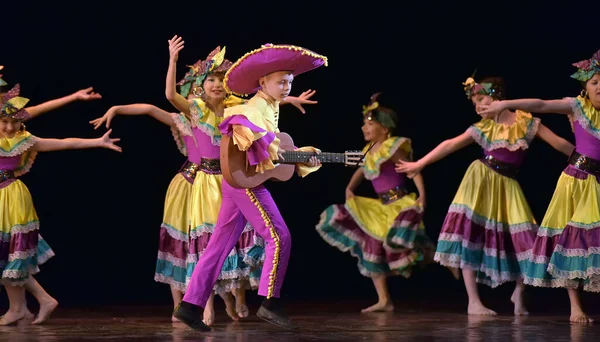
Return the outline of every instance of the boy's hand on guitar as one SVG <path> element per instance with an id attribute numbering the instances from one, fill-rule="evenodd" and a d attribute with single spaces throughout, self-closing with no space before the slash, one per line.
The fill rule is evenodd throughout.
<path id="1" fill-rule="evenodd" d="M 277 153 L 278 157 L 278 161 L 282 162 L 286 159 L 283 156 L 284 150 L 279 149 Z"/>
<path id="2" fill-rule="evenodd" d="M 310 158 L 308 163 L 306 163 L 307 165 L 312 167 L 317 166 L 321 164 L 320 160 L 315 156 L 310 157 Z"/>

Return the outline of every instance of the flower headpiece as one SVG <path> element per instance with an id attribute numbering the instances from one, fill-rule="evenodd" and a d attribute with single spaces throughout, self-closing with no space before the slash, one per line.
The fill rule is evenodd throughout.
<path id="1" fill-rule="evenodd" d="M 483 95 L 487 95 L 491 97 L 498 98 L 502 97 L 502 91 L 492 83 L 479 83 L 475 82 L 474 78 L 476 71 L 476 69 L 471 76 L 466 81 L 461 84 L 463 84 L 465 93 L 468 99 L 471 99 L 472 96 L 479 94 Z"/>
<path id="2" fill-rule="evenodd" d="M 17 84 L 10 90 L 7 93 L 3 94 L 0 100 L 0 117 L 7 117 L 23 121 L 30 116 L 24 108 L 29 101 L 29 99 L 19 96 L 20 90 L 20 86 L 21 85 Z"/>
<path id="3" fill-rule="evenodd" d="M 363 107 L 363 116 L 367 119 L 376 121 L 385 127 L 391 130 L 395 129 L 396 125 L 397 117 L 395 112 L 384 107 L 379 106 L 377 99 L 381 93 L 377 93 L 371 96 L 369 104 Z"/>
<path id="4" fill-rule="evenodd" d="M 7 84 L 2 78 L 2 76 L 4 75 L 0 74 L 0 87 L 7 85 Z M 2 65 L 0 65 L 0 71 L 3 70 L 4 66 Z"/>
<path id="5" fill-rule="evenodd" d="M 600 49 L 589 59 L 585 60 L 571 64 L 579 69 L 576 72 L 570 76 L 582 82 L 586 82 L 593 77 L 594 73 L 600 73 Z"/>
<path id="6" fill-rule="evenodd" d="M 216 72 L 225 72 L 232 66 L 232 62 L 224 58 L 226 49 L 224 46 L 221 51 L 220 45 L 210 53 L 204 61 L 200 59 L 194 65 L 187 65 L 190 69 L 186 74 L 182 80 L 177 83 L 180 87 L 180 94 L 185 97 L 187 97 L 193 84 L 201 86 L 208 74 Z"/>

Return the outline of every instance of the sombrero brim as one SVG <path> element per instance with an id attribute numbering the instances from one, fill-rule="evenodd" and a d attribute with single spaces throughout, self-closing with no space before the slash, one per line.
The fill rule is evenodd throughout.
<path id="1" fill-rule="evenodd" d="M 229 69 L 224 77 L 224 84 L 226 91 L 239 96 L 246 96 L 260 90 L 259 79 L 264 76 L 277 71 L 290 71 L 295 76 L 319 67 L 323 65 L 327 66 L 328 62 L 327 57 L 315 53 L 307 49 L 301 47 L 290 45 L 275 45 L 267 44 L 258 49 L 252 51 L 239 58 Z"/>

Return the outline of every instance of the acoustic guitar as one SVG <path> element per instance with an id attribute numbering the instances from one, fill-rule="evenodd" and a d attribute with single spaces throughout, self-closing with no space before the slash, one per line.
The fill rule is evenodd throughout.
<path id="1" fill-rule="evenodd" d="M 306 152 L 294 151 L 294 143 L 290 135 L 283 133 L 277 133 L 276 135 L 280 140 L 280 149 L 286 151 L 282 154 L 284 161 L 273 161 L 276 165 L 275 169 L 268 170 L 263 173 L 256 173 L 256 165 L 250 165 L 247 160 L 246 152 L 240 150 L 234 143 L 233 138 L 226 135 L 222 135 L 220 150 L 220 159 L 222 175 L 229 185 L 235 188 L 253 188 L 260 185 L 268 180 L 285 181 L 289 180 L 295 173 L 295 163 L 307 163 L 311 157 L 315 156 L 323 163 L 340 163 L 349 166 L 364 166 L 362 151 L 347 151 L 343 153 L 338 153 L 322 152 L 318 154 L 311 152 Z"/>

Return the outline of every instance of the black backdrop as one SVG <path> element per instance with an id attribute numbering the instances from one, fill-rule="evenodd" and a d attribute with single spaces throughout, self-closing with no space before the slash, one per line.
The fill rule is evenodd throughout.
<path id="1" fill-rule="evenodd" d="M 474 6 L 424 2 L 401 3 L 370 1 L 344 4 L 297 2 L 278 3 L 272 7 L 254 2 L 228 6 L 223 3 L 120 4 L 84 3 L 64 5 L 48 2 L 35 5 L 12 2 L 3 5 L 1 63 L 5 66 L 4 77 L 10 84 L 21 83 L 23 95 L 36 104 L 91 86 L 103 95 L 103 100 L 72 104 L 27 123 L 29 131 L 41 137 L 97 137 L 104 131 L 94 131 L 88 121 L 102 115 L 112 104 L 149 103 L 174 111 L 164 96 L 164 80 L 169 58 L 167 40 L 177 33 L 187 42 L 179 57 L 178 79 L 185 71 L 185 65 L 205 57 L 216 45 L 227 45 L 227 57 L 232 60 L 266 42 L 302 45 L 329 57 L 330 66 L 298 77 L 294 83 L 293 96 L 312 87 L 320 104 L 308 107 L 304 117 L 292 107 L 283 107 L 280 129 L 293 135 L 297 145 L 314 145 L 327 152 L 362 148 L 361 109 L 373 92 L 383 91 L 382 102 L 401 113 L 401 133 L 413 139 L 416 157 L 421 157 L 443 140 L 459 134 L 478 119 L 460 84 L 477 68 L 479 76 L 505 76 L 509 98 L 522 97 L 557 98 L 579 94 L 579 84 L 568 76 L 576 70 L 570 64 L 590 56 L 597 48 L 597 28 L 583 16 L 582 9 L 529 4 L 512 5 L 478 2 Z M 38 279 L 63 305 L 112 304 L 133 302 L 155 304 L 170 302 L 168 286 L 153 281 L 163 202 L 167 186 L 183 161 L 167 127 L 146 116 L 115 118 L 113 135 L 122 138 L 123 154 L 105 150 L 68 151 L 40 154 L 30 174 L 22 178 L 31 190 L 41 221 L 41 233 L 58 255 L 43 266 Z M 355 259 L 327 245 L 313 229 L 324 207 L 344 201 L 344 189 L 353 171 L 340 165 L 328 165 L 314 175 L 269 186 L 293 234 L 293 249 L 284 291 L 290 299 L 347 299 L 376 298 L 370 280 L 358 274 Z M 468 164 L 482 152 L 473 145 L 425 169 L 424 176 L 428 192 L 427 233 L 436 240 L 447 209 Z M 519 178 L 537 220 L 542 218 L 566 158 L 539 140 L 533 146 Z M 447 271 L 435 265 L 416 272 L 411 280 L 390 279 L 391 289 L 395 298 L 429 298 L 465 296 L 462 282 L 454 282 Z M 548 114 L 541 119 L 550 129 L 573 142 L 567 118 Z M 560 290 L 529 289 L 534 299 L 557 298 L 557 304 L 567 310 L 567 295 Z M 493 291 L 482 289 L 484 298 L 499 298 L 507 303 L 512 284 Z M 362 184 L 359 194 L 374 195 L 369 183 Z"/>

